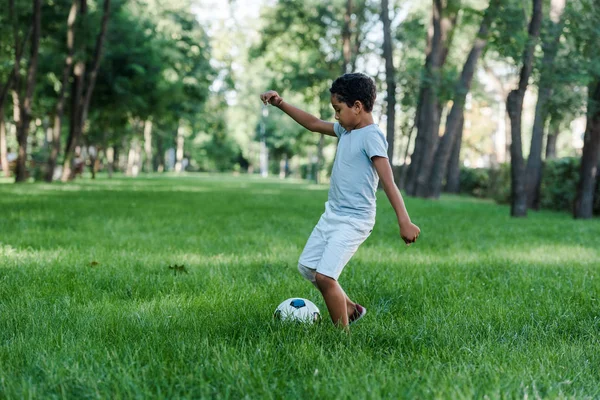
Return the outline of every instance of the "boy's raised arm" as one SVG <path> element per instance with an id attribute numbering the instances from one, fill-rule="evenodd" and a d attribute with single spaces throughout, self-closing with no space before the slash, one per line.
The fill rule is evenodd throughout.
<path id="1" fill-rule="evenodd" d="M 259 95 L 264 104 L 270 104 L 276 106 L 305 128 L 311 131 L 335 137 L 334 127 L 333 123 L 324 121 L 300 109 L 285 102 L 276 91 L 271 90 Z"/>

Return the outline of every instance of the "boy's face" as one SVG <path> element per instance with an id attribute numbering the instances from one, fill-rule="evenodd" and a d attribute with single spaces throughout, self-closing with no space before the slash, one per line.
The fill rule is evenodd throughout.
<path id="1" fill-rule="evenodd" d="M 345 130 L 350 130 L 354 127 L 360 122 L 359 115 L 361 108 L 362 108 L 360 102 L 357 101 L 354 106 L 350 107 L 344 102 L 340 102 L 335 94 L 331 94 L 331 104 L 335 111 L 335 118 Z"/>

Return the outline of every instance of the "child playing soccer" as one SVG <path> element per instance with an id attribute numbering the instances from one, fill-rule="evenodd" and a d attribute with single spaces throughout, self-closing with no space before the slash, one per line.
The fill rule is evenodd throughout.
<path id="1" fill-rule="evenodd" d="M 342 270 L 360 246 L 370 234 L 374 225 L 376 212 L 375 194 L 380 178 L 386 194 L 397 216 L 401 237 L 407 245 L 416 241 L 421 230 L 411 222 L 400 193 L 394 182 L 392 170 L 387 155 L 387 142 L 385 136 L 374 122 L 372 114 L 373 105 L 376 97 L 376 89 L 373 80 L 364 74 L 352 73 L 337 78 L 330 87 L 332 105 L 335 111 L 335 123 L 324 121 L 285 102 L 276 91 L 271 90 L 259 95 L 263 103 L 276 106 L 308 130 L 339 138 L 325 210 L 310 236 L 300 257 L 298 268 L 301 274 L 315 285 L 322 295 L 334 324 L 345 327 L 366 315 L 366 308 L 350 300 L 338 282 Z"/>

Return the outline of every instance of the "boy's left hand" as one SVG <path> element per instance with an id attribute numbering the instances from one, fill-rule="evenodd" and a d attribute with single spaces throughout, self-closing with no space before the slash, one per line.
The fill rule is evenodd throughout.
<path id="1" fill-rule="evenodd" d="M 410 245 L 410 244 L 415 242 L 420 234 L 420 228 L 416 225 L 411 222 L 410 222 L 404 226 L 400 226 L 400 234 L 406 245 Z"/>

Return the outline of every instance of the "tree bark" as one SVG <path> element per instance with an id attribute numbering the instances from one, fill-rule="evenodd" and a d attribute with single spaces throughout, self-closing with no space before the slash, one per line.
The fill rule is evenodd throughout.
<path id="1" fill-rule="evenodd" d="M 3 112 L 0 112 L 0 161 L 3 173 L 5 177 L 10 177 L 9 165 L 7 157 L 6 129 Z"/>
<path id="2" fill-rule="evenodd" d="M 545 156 L 545 160 L 556 159 L 556 145 L 557 139 L 560 129 L 560 124 L 551 119 L 550 122 L 549 133 L 547 137 Z"/>
<path id="3" fill-rule="evenodd" d="M 37 70 L 40 37 L 41 25 L 41 0 L 33 0 L 33 26 L 31 42 L 31 50 L 24 98 L 20 105 L 20 120 L 17 129 L 17 138 L 19 146 L 16 170 L 16 174 L 15 182 L 24 182 L 27 178 L 27 170 L 26 166 L 27 158 L 27 141 L 29 130 L 29 124 L 32 118 L 32 108 Z"/>
<path id="4" fill-rule="evenodd" d="M 4 107 L 7 96 L 12 87 L 18 79 L 18 67 L 20 64 L 24 47 L 32 32 L 32 27 L 30 27 L 21 45 L 19 45 L 17 37 L 15 40 L 15 64 L 10 73 L 6 83 L 0 90 L 0 162 L 5 178 L 10 176 L 9 164 L 7 158 L 6 126 L 4 119 Z M 14 19 L 14 0 L 9 0 L 10 19 Z M 16 117 L 15 122 L 20 118 Z M 12 93 L 16 93 L 16 91 L 12 91 Z"/>
<path id="5" fill-rule="evenodd" d="M 460 153 L 462 141 L 464 122 L 464 113 L 457 132 L 457 136 L 454 143 L 451 155 L 449 162 L 447 172 L 445 192 L 452 193 L 458 194 L 460 191 Z"/>
<path id="6" fill-rule="evenodd" d="M 108 178 L 112 178 L 114 170 L 115 151 L 115 147 L 106 147 L 106 156 L 107 162 Z"/>
<path id="7" fill-rule="evenodd" d="M 74 152 L 77 145 L 78 133 L 81 129 L 79 125 L 81 120 L 81 106 L 83 91 L 85 72 L 85 62 L 82 60 L 78 60 L 73 69 L 73 82 L 71 88 L 71 109 L 69 130 L 69 134 L 65 148 L 62 174 L 61 181 L 65 182 L 72 178 L 72 170 L 71 166 Z M 87 0 L 80 0 L 79 13 L 83 21 L 87 12 Z"/>
<path id="8" fill-rule="evenodd" d="M 381 20 L 383 24 L 383 56 L 385 60 L 386 80 L 387 92 L 386 97 L 387 111 L 386 134 L 388 145 L 388 156 L 389 162 L 393 165 L 394 148 L 395 140 L 395 113 L 396 99 L 395 95 L 396 91 L 395 73 L 395 69 L 393 61 L 393 51 L 391 29 L 391 24 L 389 16 L 389 5 L 388 0 L 382 0 L 381 5 Z"/>
<path id="9" fill-rule="evenodd" d="M 346 4 L 346 8 L 344 16 L 344 22 L 342 30 L 342 44 L 343 66 L 342 74 L 349 72 L 351 72 L 347 70 L 351 63 L 352 52 L 351 49 L 351 27 L 352 5 L 352 0 L 347 0 Z"/>
<path id="10" fill-rule="evenodd" d="M 80 140 L 83 132 L 83 128 L 86 122 L 92 95 L 94 88 L 97 74 L 101 60 L 103 44 L 105 39 L 110 10 L 110 0 L 104 0 L 103 13 L 100 32 L 98 34 L 92 64 L 92 68 L 87 78 L 87 82 L 84 81 L 86 67 L 83 62 L 78 62 L 75 67 L 76 80 L 73 85 L 76 86 L 76 98 L 73 102 L 74 107 L 72 110 L 72 125 L 69 138 L 65 152 L 65 160 L 63 168 L 62 180 L 66 181 L 73 178 L 70 165 L 74 151 Z M 87 0 L 82 0 L 80 13 L 83 17 L 87 11 Z M 74 84 L 78 81 L 78 85 Z M 85 83 L 88 83 L 86 88 Z"/>
<path id="11" fill-rule="evenodd" d="M 535 114 L 530 150 L 526 168 L 526 188 L 527 204 L 528 208 L 539 209 L 539 196 L 542 174 L 542 151 L 544 135 L 544 128 L 546 124 L 549 112 L 546 105 L 552 95 L 553 87 L 556 84 L 554 76 L 554 63 L 558 50 L 560 37 L 561 37 L 564 24 L 564 20 L 554 22 L 555 14 L 550 23 L 550 32 L 548 40 L 543 44 L 544 54 L 542 62 L 542 71 L 539 86 L 539 91 Z M 564 10 L 565 4 L 564 0 L 552 0 L 552 11 L 561 18 Z"/>
<path id="12" fill-rule="evenodd" d="M 527 216 L 527 203 L 524 174 L 525 174 L 522 146 L 521 128 L 522 122 L 522 113 L 523 101 L 533 67 L 534 52 L 537 39 L 539 36 L 542 18 L 542 0 L 533 0 L 533 10 L 528 32 L 528 43 L 523 53 L 523 65 L 520 72 L 520 77 L 518 88 L 511 91 L 508 96 L 507 101 L 507 110 L 510 118 L 511 132 L 511 216 L 516 217 L 523 217 Z"/>
<path id="13" fill-rule="evenodd" d="M 439 135 L 439 129 L 441 109 L 438 98 L 438 93 L 441 77 L 441 70 L 446 60 L 452 36 L 452 32 L 456 21 L 456 13 L 448 13 L 444 16 L 444 10 L 447 6 L 447 2 L 442 0 L 433 0 L 432 25 L 432 32 L 429 37 L 428 49 L 418 103 L 418 113 L 416 117 L 417 135 L 415 141 L 415 147 L 411 157 L 411 163 L 408 170 L 406 186 L 406 193 L 413 196 L 426 190 L 426 183 Z"/>
<path id="14" fill-rule="evenodd" d="M 581 219 L 588 219 L 593 217 L 594 194 L 598 172 L 600 152 L 600 77 L 596 77 L 594 82 L 590 86 L 588 90 L 589 95 L 587 124 L 584 139 L 584 144 L 580 169 L 580 175 L 574 207 L 574 218 Z"/>
<path id="15" fill-rule="evenodd" d="M 323 159 L 324 139 L 324 135 L 320 135 L 317 147 L 317 163 L 315 167 L 315 171 L 314 175 L 315 183 L 318 184 L 322 182 L 321 171 L 321 167 L 324 163 Z"/>
<path id="16" fill-rule="evenodd" d="M 152 119 L 147 119 L 144 124 L 144 141 L 145 163 L 145 168 L 147 173 L 151 173 L 153 169 L 152 168 Z"/>
<path id="17" fill-rule="evenodd" d="M 74 27 L 77 15 L 77 0 L 73 0 L 67 20 L 67 55 L 65 59 L 62 76 L 60 92 L 59 92 L 55 111 L 52 142 L 46 170 L 45 181 L 49 183 L 52 182 L 55 168 L 57 163 L 58 154 L 60 150 L 60 141 L 62 125 L 62 120 L 64 113 L 64 106 L 66 90 L 73 63 L 74 49 L 74 35 L 75 37 Z"/>
<path id="18" fill-rule="evenodd" d="M 87 145 L 87 153 L 90 164 L 91 179 L 95 179 L 96 177 L 96 173 L 98 169 L 98 150 L 95 146 L 91 145 Z"/>
<path id="19" fill-rule="evenodd" d="M 163 137 L 159 134 L 160 135 L 156 135 L 156 144 L 157 152 L 155 166 L 155 170 L 160 173 L 164 172 L 165 166 L 165 153 L 163 143 Z"/>
<path id="20" fill-rule="evenodd" d="M 184 139 L 182 122 L 180 120 L 177 131 L 176 148 L 176 157 L 175 172 L 179 173 L 183 171 L 183 167 L 184 145 Z"/>
<path id="21" fill-rule="evenodd" d="M 446 132 L 440 141 L 435 154 L 434 164 L 428 182 L 428 190 L 420 191 L 420 195 L 426 194 L 425 197 L 439 198 L 443 185 L 443 179 L 447 174 L 447 167 L 458 132 L 464 118 L 464 107 L 467 95 L 470 89 L 476 66 L 479 58 L 487 42 L 489 26 L 496 9 L 499 5 L 499 0 L 492 0 L 481 23 L 476 39 L 464 65 L 461 76 L 456 88 L 452 107 L 446 121 Z M 425 170 L 423 176 L 427 175 Z"/>

